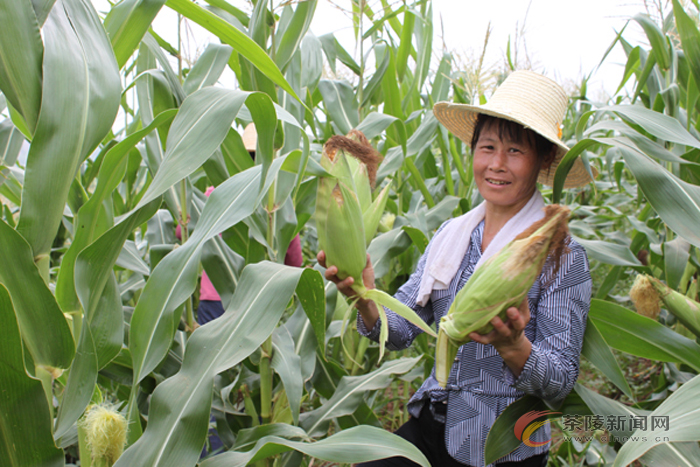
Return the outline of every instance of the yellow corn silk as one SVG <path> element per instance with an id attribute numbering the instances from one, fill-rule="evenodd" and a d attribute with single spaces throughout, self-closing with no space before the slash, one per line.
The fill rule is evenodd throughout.
<path id="1" fill-rule="evenodd" d="M 681 324 L 682 324 L 696 336 L 700 338 L 700 303 L 672 289 L 659 280 L 651 276 L 645 275 L 647 280 L 655 290 L 661 300 L 668 311 L 676 317 Z"/>
<path id="2" fill-rule="evenodd" d="M 354 283 L 352 287 L 359 298 L 373 300 L 378 306 L 380 317 L 385 324 L 381 327 L 380 340 L 380 354 L 383 355 L 384 344 L 389 336 L 384 305 L 435 337 L 435 332 L 411 309 L 384 292 L 374 289 L 366 289 L 361 275 L 366 263 L 366 248 L 376 233 L 388 199 L 390 184 L 385 185 L 373 202 L 371 189 L 377 164 L 381 158 L 361 132 L 353 131 L 348 137 L 334 136 L 325 144 L 320 163 L 330 176 L 319 177 L 318 184 L 315 216 L 319 246 L 326 254 L 326 264 L 337 266 L 339 279 L 353 277 Z"/>
<path id="3" fill-rule="evenodd" d="M 497 316 L 506 321 L 506 310 L 511 307 L 520 306 L 541 271 L 549 255 L 558 270 L 560 258 L 565 250 L 568 236 L 567 221 L 570 212 L 568 208 L 558 205 L 550 205 L 545 208 L 545 217 L 531 226 L 476 270 L 466 284 L 457 294 L 446 316 L 441 318 L 436 351 L 436 377 L 440 386 L 445 387 L 459 347 L 471 340 L 468 335 L 473 332 L 485 334 L 492 330 L 491 320 Z"/>

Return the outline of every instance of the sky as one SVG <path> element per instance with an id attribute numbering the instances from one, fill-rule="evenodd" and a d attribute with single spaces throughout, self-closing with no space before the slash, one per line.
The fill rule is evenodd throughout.
<path id="1" fill-rule="evenodd" d="M 632 16 L 645 11 L 644 0 L 494 0 L 490 1 L 454 0 L 433 0 L 434 41 L 433 46 L 437 57 L 443 47 L 463 57 L 479 57 L 487 29 L 491 25 L 491 33 L 485 57 L 485 64 L 496 66 L 503 63 L 508 40 L 520 36 L 519 51 L 521 59 L 526 51 L 534 69 L 543 73 L 570 88 L 597 67 L 616 35 Z M 359 55 L 353 48 L 355 42 L 350 17 L 340 9 L 350 9 L 350 0 L 320 0 L 310 30 L 318 36 L 332 32 L 351 54 Z M 598 98 L 615 91 L 620 81 L 624 67 L 625 56 L 618 44 L 589 83 L 589 95 Z M 187 26 L 185 51 L 194 58 L 203 51 L 207 43 L 218 40 L 196 25 Z M 173 44 L 176 40 L 176 14 L 165 6 L 154 23 L 155 30 Z M 641 29 L 633 20 L 625 31 L 625 37 L 637 43 L 646 41 Z M 250 3 L 245 0 L 227 0 L 232 4 L 246 11 L 250 10 Z M 98 11 L 106 11 L 109 7 L 107 0 L 92 0 Z M 224 85 L 233 79 L 225 75 L 222 80 Z M 379 5 L 379 0 L 368 0 L 371 6 Z M 389 0 L 390 5 L 397 4 L 399 0 Z M 283 0 L 274 0 L 275 6 Z M 666 14 L 671 8 L 666 6 Z"/>
<path id="2" fill-rule="evenodd" d="M 485 35 L 490 23 L 491 31 L 484 62 L 491 65 L 503 63 L 509 38 L 521 37 L 520 57 L 525 49 L 534 68 L 561 83 L 576 82 L 596 68 L 616 35 L 632 16 L 645 11 L 643 0 L 498 0 L 488 1 L 456 0 L 433 0 L 434 48 L 439 51 L 445 43 L 447 49 L 467 57 L 478 57 L 483 47 Z M 311 30 L 317 35 L 334 32 L 352 44 L 352 27 L 342 13 L 327 0 L 320 0 Z M 621 81 L 625 57 L 619 44 L 589 83 L 589 89 L 613 93 Z M 645 37 L 636 22 L 632 22 L 624 34 L 629 39 L 645 41 Z M 348 24 L 340 29 L 339 24 Z"/>

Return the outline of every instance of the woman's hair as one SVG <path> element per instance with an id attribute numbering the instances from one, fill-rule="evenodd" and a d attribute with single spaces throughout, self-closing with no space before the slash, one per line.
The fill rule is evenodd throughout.
<path id="1" fill-rule="evenodd" d="M 473 154 L 481 132 L 485 128 L 494 128 L 498 133 L 500 139 L 506 141 L 511 141 L 519 144 L 526 143 L 535 150 L 539 157 L 543 162 L 547 162 L 547 158 L 553 158 L 555 144 L 534 131 L 525 128 L 519 123 L 509 120 L 484 114 L 478 114 L 471 142 L 471 149 Z"/>

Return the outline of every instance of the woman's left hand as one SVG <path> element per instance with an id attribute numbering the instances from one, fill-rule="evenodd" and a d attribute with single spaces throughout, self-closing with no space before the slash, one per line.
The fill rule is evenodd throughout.
<path id="1" fill-rule="evenodd" d="M 473 341 L 483 344 L 490 344 L 494 346 L 516 377 L 520 374 L 531 352 L 531 343 L 524 333 L 524 330 L 530 319 L 530 312 L 527 297 L 519 308 L 511 307 L 507 309 L 508 320 L 504 322 L 497 316 L 490 321 L 494 328 L 490 333 L 482 335 L 475 332 L 468 334 Z"/>

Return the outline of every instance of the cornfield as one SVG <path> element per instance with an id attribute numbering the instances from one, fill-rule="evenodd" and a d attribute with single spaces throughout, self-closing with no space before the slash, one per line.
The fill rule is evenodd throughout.
<path id="1" fill-rule="evenodd" d="M 91 466 L 88 416 L 94 407 L 110 407 L 128 423 L 123 448 L 108 451 L 116 467 L 350 464 L 399 454 L 428 466 L 418 449 L 391 433 L 408 416 L 402 403 L 433 368 L 436 339 L 423 334 L 409 351 L 386 355 L 353 329 L 353 310 L 317 266 L 318 236 L 314 214 L 319 178 L 329 175 L 321 162 L 322 146 L 333 136 L 359 129 L 382 155 L 373 196 L 388 192 L 378 231 L 367 247 L 380 289 L 391 294 L 407 279 L 436 229 L 447 219 L 466 212 L 480 201 L 472 179 L 468 147 L 440 126 L 430 110 L 439 101 L 474 103 L 489 100 L 488 86 L 477 85 L 474 70 L 459 69 L 449 52 L 435 58 L 431 0 L 350 2 L 359 60 L 331 34 L 316 37 L 308 30 L 319 0 L 288 2 L 253 1 L 250 12 L 223 0 L 121 0 L 100 14 L 89 0 L 0 0 L 0 322 L 0 466 Z M 585 78 L 572 94 L 562 137 L 573 148 L 557 169 L 554 187 L 541 190 L 548 202 L 562 204 L 572 211 L 569 229 L 591 258 L 594 290 L 582 354 L 613 389 L 601 395 L 582 374 L 573 392 L 556 408 L 528 395 L 509 407 L 491 428 L 485 459 L 492 463 L 518 446 L 512 427 L 524 412 L 549 409 L 566 414 L 666 418 L 666 426 L 613 426 L 606 441 L 597 434 L 585 444 L 555 438 L 549 465 L 700 465 L 700 336 L 661 304 L 658 317 L 638 315 L 629 298 L 629 286 L 642 273 L 697 303 L 700 241 L 700 40 L 697 2 L 674 1 L 659 19 L 642 13 L 629 20 L 643 28 L 647 41 L 635 45 L 623 29 L 610 47 L 622 48 L 627 58 L 616 95 L 602 103 L 588 97 Z M 169 9 L 217 37 L 192 64 L 183 62 L 181 43 L 170 44 L 150 27 L 159 12 Z M 195 318 L 202 270 L 210 277 L 227 312 L 214 322 L 198 327 Z M 565 176 L 577 156 L 600 173 L 593 185 L 564 192 Z M 643 358 L 653 370 L 643 391 L 629 382 L 621 361 Z M 305 267 L 283 265 L 289 243 L 300 234 Z M 259 133 L 254 160 L 239 134 L 252 121 Z M 491 78 L 499 82 L 519 64 L 509 59 Z M 209 434 L 214 427 L 223 446 L 213 456 Z M 234 88 L 219 84 L 225 69 L 236 77 Z"/>

